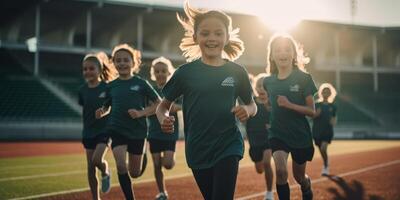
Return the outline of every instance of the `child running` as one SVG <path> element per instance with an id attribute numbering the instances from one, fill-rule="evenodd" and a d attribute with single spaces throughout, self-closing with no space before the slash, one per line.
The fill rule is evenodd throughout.
<path id="1" fill-rule="evenodd" d="M 108 100 L 103 107 L 98 110 L 99 113 L 104 113 L 111 105 L 111 112 L 107 130 L 111 137 L 113 154 L 116 162 L 119 182 L 126 199 L 130 200 L 134 199 L 134 194 L 132 189 L 132 185 L 130 177 L 135 178 L 139 177 L 143 171 L 142 160 L 145 147 L 145 142 L 148 130 L 146 121 L 146 117 L 154 113 L 158 103 L 160 101 L 157 93 L 149 83 L 136 75 L 134 74 L 138 71 L 141 61 L 140 52 L 126 44 L 122 44 L 115 47 L 112 52 L 112 60 L 117 70 L 119 75 L 117 79 L 109 83 L 107 89 L 107 96 Z M 153 101 L 152 105 L 146 107 L 148 101 Z M 128 167 L 127 164 L 127 157 L 128 159 Z"/>
<path id="2" fill-rule="evenodd" d="M 264 173 L 267 191 L 264 198 L 266 200 L 273 200 L 274 198 L 272 190 L 273 182 L 273 173 L 271 165 L 271 161 L 272 153 L 268 140 L 269 117 L 270 113 L 269 114 L 270 107 L 266 93 L 263 87 L 263 81 L 267 74 L 263 73 L 256 76 L 253 81 L 253 85 L 255 97 L 255 102 L 257 106 L 257 114 L 253 117 L 248 119 L 246 126 L 246 130 L 250 147 L 249 152 L 251 160 L 255 163 L 256 172 L 260 174 Z"/>
<path id="3" fill-rule="evenodd" d="M 320 152 L 323 159 L 324 166 L 321 173 L 324 176 L 329 175 L 329 166 L 327 149 L 334 135 L 333 127 L 336 125 L 337 117 L 336 119 L 337 106 L 333 103 L 335 99 L 337 93 L 335 89 L 331 84 L 327 83 L 323 83 L 319 88 L 318 93 L 318 99 L 315 105 L 316 109 L 316 113 L 313 120 L 313 125 L 312 129 L 314 141 L 318 147 Z"/>
<path id="4" fill-rule="evenodd" d="M 312 160 L 314 153 L 314 149 L 312 141 L 311 130 L 308 122 L 306 116 L 313 117 L 315 113 L 314 102 L 313 97 L 316 92 L 316 88 L 311 75 L 303 71 L 304 65 L 308 60 L 303 57 L 303 52 L 298 48 L 297 44 L 291 36 L 286 34 L 276 34 L 270 40 L 268 46 L 267 63 L 268 61 L 267 71 L 271 76 L 264 78 L 264 87 L 268 95 L 271 106 L 271 127 L 269 130 L 269 140 L 272 151 L 275 164 L 277 192 L 280 200 L 286 200 L 290 199 L 290 189 L 288 183 L 288 171 L 287 160 L 290 153 L 293 161 L 292 167 L 294 178 L 301 187 L 302 195 L 304 200 L 312 199 L 313 196 L 310 178 L 306 174 L 306 168 L 307 162 Z"/>
<path id="5" fill-rule="evenodd" d="M 178 121 L 177 111 L 181 109 L 181 106 L 177 104 L 173 104 L 170 110 L 171 115 L 176 119 L 174 125 L 176 128 L 172 134 L 166 134 L 162 132 L 161 127 L 156 115 L 151 115 L 149 118 L 149 132 L 148 139 L 150 146 L 150 152 L 151 152 L 154 165 L 154 173 L 159 193 L 156 197 L 156 200 L 164 200 L 168 199 L 168 194 L 165 185 L 164 176 L 162 168 L 171 169 L 175 166 L 175 152 L 176 142 L 179 136 Z M 160 57 L 152 61 L 150 70 L 151 78 L 156 84 L 155 89 L 162 98 L 163 96 L 161 90 L 172 75 L 175 70 L 172 65 L 171 61 L 163 57 Z"/>
<path id="6" fill-rule="evenodd" d="M 174 123 L 176 119 L 170 113 L 170 107 L 177 98 L 183 96 L 182 110 L 184 116 L 186 159 L 203 196 L 207 200 L 228 200 L 233 199 L 238 171 L 239 161 L 243 157 L 244 145 L 243 139 L 236 124 L 236 118 L 243 122 L 247 120 L 250 116 L 254 116 L 257 108 L 252 97 L 252 91 L 248 75 L 244 67 L 232 62 L 242 54 L 244 48 L 242 41 L 237 37 L 238 30 L 232 30 L 231 18 L 224 13 L 219 11 L 198 10 L 193 8 L 186 2 L 184 8 L 187 19 L 178 15 L 178 20 L 182 25 L 186 32 L 180 46 L 189 63 L 182 65 L 173 75 L 167 84 L 163 87 L 164 98 L 159 105 L 156 112 L 163 132 L 170 133 L 174 132 Z M 239 97 L 244 105 L 235 105 Z"/>
<path id="7" fill-rule="evenodd" d="M 84 57 L 82 65 L 82 70 L 83 76 L 86 82 L 80 89 L 78 95 L 79 99 L 79 103 L 83 108 L 83 121 L 82 142 L 86 152 L 88 179 L 93 200 L 100 200 L 98 181 L 96 174 L 96 168 L 100 170 L 102 176 L 101 181 L 101 192 L 106 193 L 111 189 L 110 171 L 108 164 L 104 157 L 110 145 L 110 136 L 103 130 L 106 126 L 108 110 L 100 115 L 96 115 L 96 109 L 104 104 L 106 96 L 106 82 L 113 80 L 116 75 L 116 71 L 105 52 L 100 52 L 96 54 L 89 54 Z"/>

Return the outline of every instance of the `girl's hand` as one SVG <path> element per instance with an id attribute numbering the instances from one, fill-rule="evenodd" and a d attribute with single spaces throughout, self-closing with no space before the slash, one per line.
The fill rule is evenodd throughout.
<path id="1" fill-rule="evenodd" d="M 162 120 L 161 127 L 162 131 L 165 133 L 174 133 L 174 124 L 175 120 L 174 116 L 167 116 Z"/>
<path id="2" fill-rule="evenodd" d="M 244 107 L 246 106 L 240 105 L 238 106 L 237 106 L 233 108 L 232 108 L 231 112 L 235 114 L 235 115 L 242 123 L 244 122 L 250 117 L 248 112 L 246 108 Z"/>
<path id="3" fill-rule="evenodd" d="M 139 111 L 135 109 L 129 109 L 128 112 L 132 119 L 134 119 L 139 118 L 144 116 L 143 112 Z"/>
<path id="4" fill-rule="evenodd" d="M 277 101 L 278 105 L 278 106 L 286 108 L 289 108 L 291 104 L 291 102 L 286 98 L 288 97 L 284 96 L 278 95 Z"/>
<path id="5" fill-rule="evenodd" d="M 107 114 L 106 110 L 105 112 L 103 108 L 100 108 L 96 110 L 95 113 L 95 118 L 98 119 L 102 118 L 103 117 Z"/>

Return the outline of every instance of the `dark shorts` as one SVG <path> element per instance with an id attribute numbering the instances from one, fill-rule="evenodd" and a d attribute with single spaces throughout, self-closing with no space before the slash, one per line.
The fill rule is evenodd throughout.
<path id="1" fill-rule="evenodd" d="M 333 138 L 333 130 L 331 129 L 326 129 L 324 130 L 317 130 L 319 131 L 314 130 L 313 134 L 313 138 L 316 145 L 319 146 L 320 146 L 322 142 L 326 142 L 330 144 Z"/>
<path id="2" fill-rule="evenodd" d="M 97 144 L 101 144 L 99 143 L 106 144 L 108 146 L 110 146 L 111 140 L 109 136 L 105 135 L 99 135 L 94 138 L 82 138 L 82 143 L 85 149 L 89 149 L 94 150 L 96 148 Z"/>
<path id="3" fill-rule="evenodd" d="M 270 145 L 268 144 L 264 144 L 266 145 L 254 146 L 250 146 L 249 150 L 249 154 L 252 161 L 256 163 L 257 162 L 259 162 L 263 160 L 264 152 L 265 150 L 270 149 Z"/>
<path id="4" fill-rule="evenodd" d="M 290 153 L 293 160 L 295 162 L 298 164 L 303 164 L 307 161 L 311 161 L 313 159 L 314 151 L 314 146 L 312 146 L 305 148 L 292 148 L 282 141 L 278 139 L 273 138 L 269 140 L 269 142 L 273 153 L 274 152 L 280 150 L 282 150 L 288 153 Z"/>
<path id="5" fill-rule="evenodd" d="M 161 140 L 157 139 L 148 139 L 150 147 L 150 152 L 153 153 L 158 153 L 166 151 L 171 151 L 175 152 L 176 145 L 176 141 Z"/>
<path id="6" fill-rule="evenodd" d="M 330 144 L 333 138 L 333 133 L 332 135 L 323 137 L 314 137 L 314 141 L 315 145 L 319 146 L 320 147 L 323 141 L 324 142 L 328 142 L 326 143 Z"/>
<path id="7" fill-rule="evenodd" d="M 113 150 L 116 146 L 127 145 L 127 150 L 130 154 L 141 155 L 144 153 L 145 147 L 145 139 L 132 139 L 128 138 L 125 136 L 117 134 L 113 134 L 111 137 L 112 141 L 112 145 L 111 146 Z"/>

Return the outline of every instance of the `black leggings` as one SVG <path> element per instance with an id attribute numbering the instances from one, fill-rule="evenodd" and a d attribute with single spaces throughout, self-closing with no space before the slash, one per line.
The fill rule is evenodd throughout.
<path id="1" fill-rule="evenodd" d="M 216 163 L 213 167 L 205 169 L 193 170 L 192 171 L 196 181 L 205 200 L 232 200 L 234 195 L 239 163 L 239 156 L 229 156 L 222 159 Z"/>

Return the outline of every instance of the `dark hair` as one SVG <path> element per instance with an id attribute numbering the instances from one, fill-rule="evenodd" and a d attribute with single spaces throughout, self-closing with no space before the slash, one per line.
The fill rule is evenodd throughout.
<path id="1" fill-rule="evenodd" d="M 304 52 L 302 46 L 297 43 L 293 38 L 293 37 L 288 34 L 278 33 L 279 34 L 274 34 L 269 41 L 267 49 L 267 66 L 266 70 L 267 74 L 276 74 L 278 73 L 278 69 L 276 64 L 272 59 L 272 49 L 277 40 L 288 40 L 291 46 L 294 51 L 294 59 L 292 63 L 294 68 L 297 68 L 305 72 L 305 65 L 308 64 L 310 59 L 308 57 L 304 56 Z"/>
<path id="2" fill-rule="evenodd" d="M 88 61 L 95 62 L 100 72 L 100 79 L 107 82 L 111 81 L 115 79 L 117 75 L 117 72 L 113 64 L 110 60 L 105 52 L 100 52 L 96 53 L 88 54 L 84 57 L 83 62 Z"/>
<path id="3" fill-rule="evenodd" d="M 239 30 L 238 28 L 234 29 L 232 27 L 232 22 L 231 17 L 220 11 L 212 10 L 209 11 L 191 8 L 187 0 L 184 5 L 184 10 L 187 18 L 181 17 L 177 12 L 177 18 L 178 20 L 185 30 L 185 34 L 181 41 L 180 48 L 183 52 L 184 57 L 186 57 L 187 61 L 191 61 L 197 59 L 201 57 L 201 52 L 199 47 L 194 40 L 194 36 L 196 33 L 199 25 L 204 19 L 211 18 L 216 18 L 220 20 L 224 25 L 226 29 L 229 39 L 228 43 L 225 46 L 223 52 L 223 57 L 232 61 L 235 60 L 241 56 L 244 50 L 244 45 L 242 40 L 238 37 Z"/>
<path id="4" fill-rule="evenodd" d="M 141 65 L 141 53 L 140 51 L 135 49 L 127 44 L 121 44 L 114 47 L 112 53 L 112 59 L 114 62 L 115 54 L 120 51 L 124 51 L 130 54 L 130 55 L 132 59 L 134 64 L 133 68 L 133 72 L 136 73 L 138 72 Z"/>

